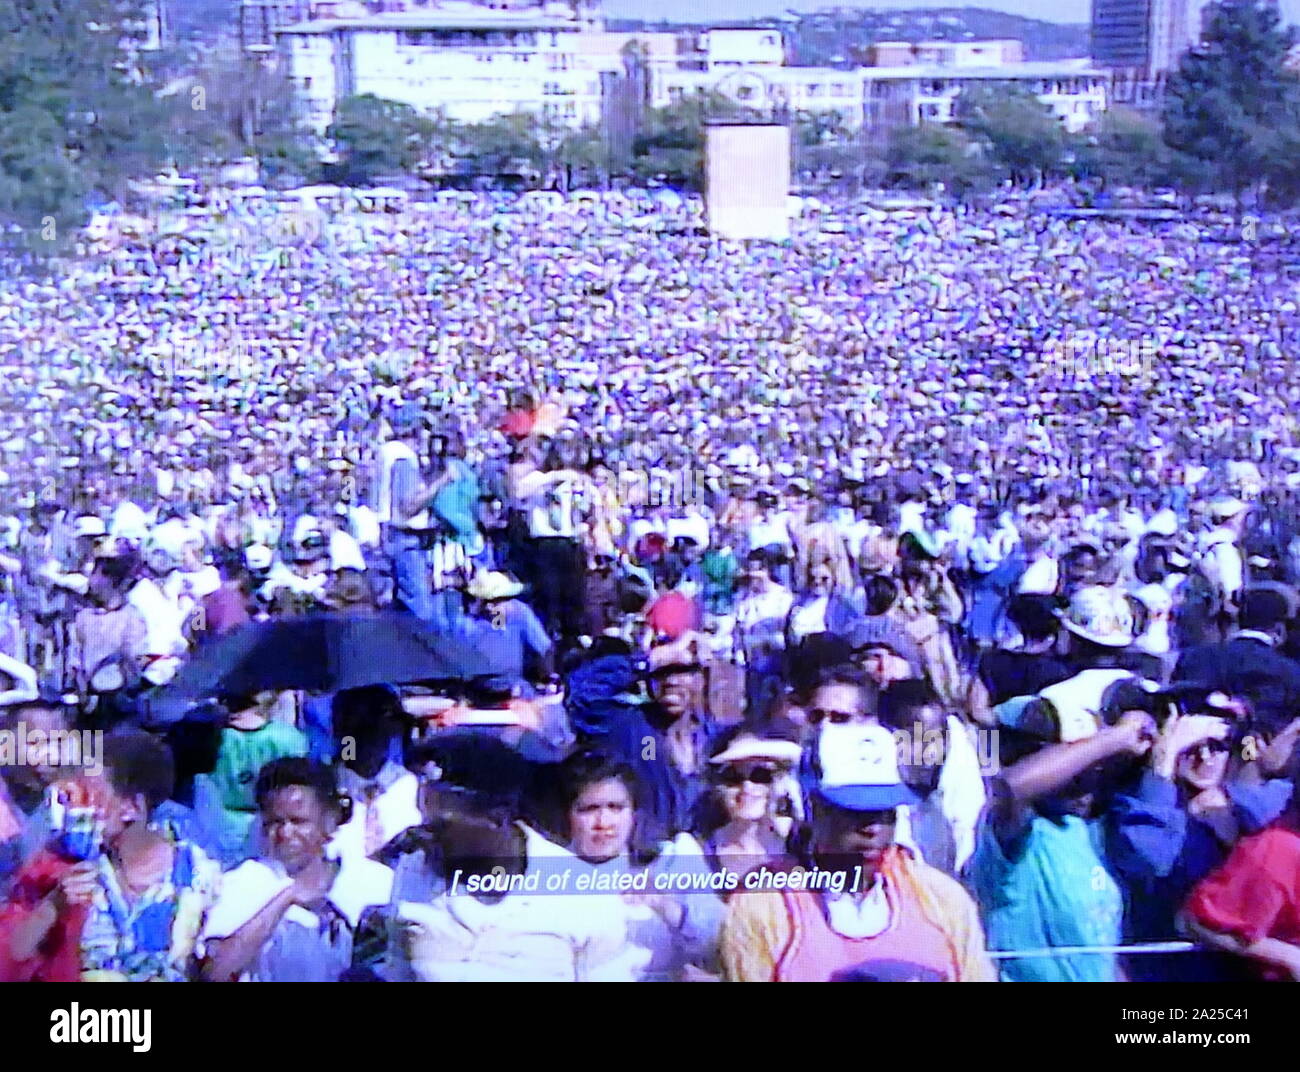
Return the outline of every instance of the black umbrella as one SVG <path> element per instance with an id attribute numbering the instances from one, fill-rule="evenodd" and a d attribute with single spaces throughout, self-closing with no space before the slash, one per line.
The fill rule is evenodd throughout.
<path id="1" fill-rule="evenodd" d="M 368 615 L 317 614 L 246 625 L 203 646 L 150 704 L 151 722 L 176 722 L 195 703 L 221 694 L 250 695 L 266 690 L 298 689 L 316 692 L 331 692 L 377 684 L 400 684 L 437 680 L 463 681 L 503 673 L 503 664 L 497 653 L 443 632 L 435 632 L 411 616 L 394 612 Z"/>

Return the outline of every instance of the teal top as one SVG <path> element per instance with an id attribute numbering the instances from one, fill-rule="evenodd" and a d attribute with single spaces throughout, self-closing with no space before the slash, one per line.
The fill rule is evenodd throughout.
<path id="1" fill-rule="evenodd" d="M 1076 816 L 1049 818 L 1036 814 L 1010 855 L 994 835 L 991 820 L 986 820 L 980 832 L 970 874 L 982 912 L 990 950 L 1026 950 L 1056 947 L 1113 946 L 1121 943 L 1123 907 L 1122 894 L 1103 857 L 1100 826 Z M 1119 958 L 1112 954 L 1076 954 L 1059 957 L 1011 958 L 999 961 L 1004 981 L 1116 981 Z"/>

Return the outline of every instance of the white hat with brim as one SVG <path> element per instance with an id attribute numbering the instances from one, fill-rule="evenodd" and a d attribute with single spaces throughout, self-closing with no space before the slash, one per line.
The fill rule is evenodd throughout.
<path id="1" fill-rule="evenodd" d="M 802 749 L 798 744 L 790 741 L 743 737 L 734 741 L 722 752 L 710 759 L 713 764 L 723 764 L 764 760 L 792 766 L 798 763 L 802 754 Z"/>
<path id="2" fill-rule="evenodd" d="M 1222 520 L 1228 520 L 1237 516 L 1247 508 L 1247 503 L 1233 497 L 1219 497 L 1210 503 L 1210 512 L 1216 518 Z"/>
<path id="3" fill-rule="evenodd" d="M 1147 533 L 1170 538 L 1176 534 L 1178 527 L 1178 517 L 1172 509 L 1166 508 L 1156 513 L 1150 520 L 1146 527 Z"/>
<path id="4" fill-rule="evenodd" d="M 1105 586 L 1089 586 L 1076 591 L 1067 610 L 1062 617 L 1062 625 L 1074 635 L 1106 647 L 1125 648 L 1134 643 L 1132 610 L 1122 593 Z"/>
<path id="5" fill-rule="evenodd" d="M 485 602 L 515 598 L 523 592 L 524 586 L 503 573 L 492 571 L 477 575 L 471 582 L 467 590 L 471 597 Z"/>
<path id="6" fill-rule="evenodd" d="M 97 516 L 89 515 L 84 515 L 75 519 L 73 527 L 73 535 L 79 538 L 83 537 L 92 538 L 104 537 L 107 533 L 107 529 L 103 520 Z"/>

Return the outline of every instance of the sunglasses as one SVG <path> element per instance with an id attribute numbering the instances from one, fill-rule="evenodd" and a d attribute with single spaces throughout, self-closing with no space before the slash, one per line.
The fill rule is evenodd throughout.
<path id="1" fill-rule="evenodd" d="M 1203 741 L 1182 754 L 1188 757 L 1197 757 L 1209 754 L 1226 754 L 1232 750 L 1228 741 L 1218 739 Z"/>
<path id="2" fill-rule="evenodd" d="M 732 767 L 722 771 L 718 778 L 719 783 L 726 786 L 736 787 L 743 786 L 746 782 L 758 785 L 771 785 L 775 780 L 776 772 L 769 767 L 756 767 L 745 769 Z"/>
<path id="3" fill-rule="evenodd" d="M 816 708 L 808 711 L 808 720 L 810 724 L 817 725 L 824 721 L 838 725 L 848 724 L 858 717 L 857 712 L 850 712 L 836 711 Z"/>

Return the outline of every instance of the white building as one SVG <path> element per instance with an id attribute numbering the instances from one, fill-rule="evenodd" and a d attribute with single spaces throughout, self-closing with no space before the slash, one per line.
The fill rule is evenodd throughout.
<path id="1" fill-rule="evenodd" d="M 534 112 L 559 125 L 575 127 L 599 121 L 602 92 L 598 73 L 579 61 L 579 39 L 584 23 L 563 8 L 501 10 L 469 4 L 356 18 L 318 19 L 279 28 L 275 33 L 285 67 L 304 104 L 308 123 L 320 133 L 331 123 L 339 100 L 364 93 L 409 104 L 427 113 L 440 109 L 452 120 L 470 123 L 520 111 Z"/>
<path id="2" fill-rule="evenodd" d="M 1024 43 L 1015 39 L 982 39 L 969 41 L 876 42 L 866 47 L 866 65 L 872 67 L 891 67 L 913 65 L 935 65 L 969 67 L 993 66 L 1024 61 Z"/>
<path id="3" fill-rule="evenodd" d="M 702 93 L 720 92 L 738 104 L 787 114 L 796 118 L 802 113 L 826 115 L 834 111 L 847 130 L 860 127 L 864 116 L 863 71 L 831 68 L 762 66 L 737 69 L 720 68 L 709 72 L 674 69 L 655 70 L 651 82 L 653 107 L 665 107 Z"/>
<path id="4" fill-rule="evenodd" d="M 775 28 L 729 28 L 724 27 L 703 30 L 693 34 L 683 35 L 679 49 L 681 66 L 690 69 L 712 71 L 753 67 L 779 67 L 785 64 L 784 38 L 780 30 Z"/>
<path id="5" fill-rule="evenodd" d="M 1107 108 L 1109 75 L 1086 59 L 1065 61 L 1009 63 L 986 67 L 912 65 L 861 69 L 864 83 L 865 121 L 871 125 L 950 123 L 955 118 L 955 104 L 965 86 L 980 83 L 1004 83 L 1020 86 L 1032 92 L 1072 132 L 1080 131 Z"/>
<path id="6" fill-rule="evenodd" d="M 1036 95 L 1071 133 L 1081 130 L 1107 108 L 1108 76 L 1084 60 L 1031 63 L 1006 63 L 988 67 L 909 64 L 901 66 L 852 69 L 797 67 L 754 67 L 706 72 L 662 68 L 651 72 L 652 104 L 660 108 L 711 90 L 721 92 L 740 104 L 784 113 L 794 119 L 820 117 L 835 120 L 844 130 L 926 122 L 947 123 L 954 121 L 956 102 L 964 87 L 977 82 L 1020 85 Z"/>

